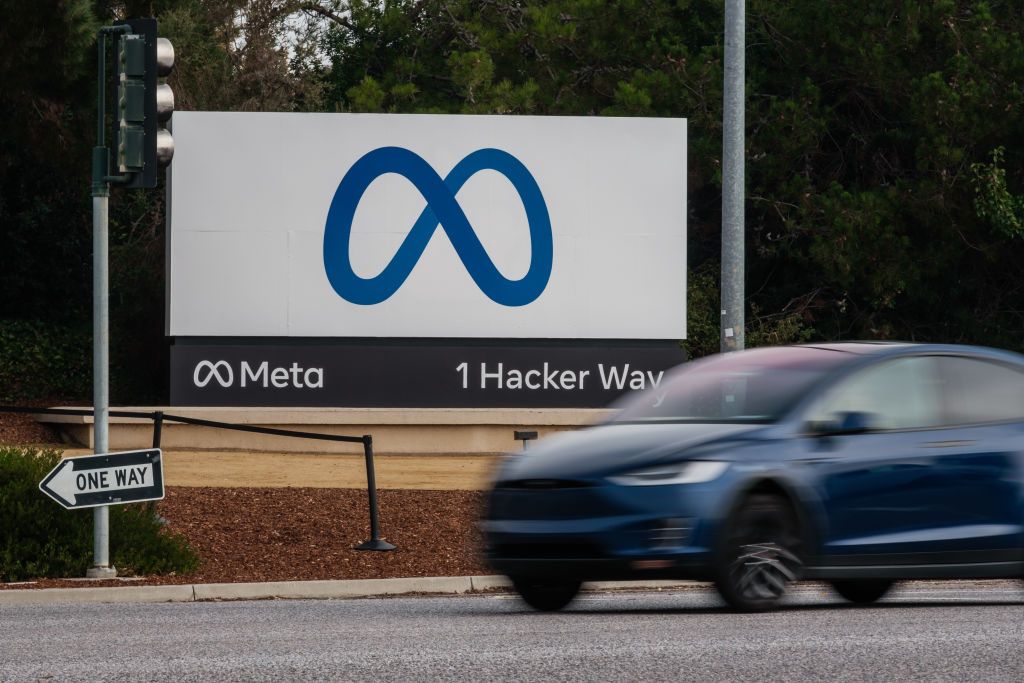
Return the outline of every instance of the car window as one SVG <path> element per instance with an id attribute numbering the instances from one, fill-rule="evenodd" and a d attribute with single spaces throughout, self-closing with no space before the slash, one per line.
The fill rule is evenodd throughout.
<path id="1" fill-rule="evenodd" d="M 838 421 L 844 413 L 857 412 L 869 414 L 871 429 L 882 430 L 923 428 L 941 425 L 940 397 L 934 357 L 912 357 L 892 360 L 862 370 L 844 380 L 826 395 L 810 416 L 810 421 L 821 423 Z"/>
<path id="2" fill-rule="evenodd" d="M 1003 421 L 1024 420 L 1024 373 L 1010 366 L 977 359 L 950 356 L 937 358 L 942 390 L 944 423 L 951 425 L 961 425 Z"/>
<path id="3" fill-rule="evenodd" d="M 854 362 L 857 357 L 852 354 L 810 347 L 779 347 L 756 349 L 720 355 L 688 363 L 672 372 L 658 385 L 646 391 L 625 396 L 612 407 L 619 411 L 613 421 L 630 422 L 707 421 L 771 422 L 776 420 L 815 385 L 844 364 Z"/>

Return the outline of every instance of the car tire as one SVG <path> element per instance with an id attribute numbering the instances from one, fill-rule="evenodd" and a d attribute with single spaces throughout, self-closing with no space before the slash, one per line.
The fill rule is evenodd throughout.
<path id="1" fill-rule="evenodd" d="M 582 582 L 574 580 L 561 580 L 525 578 L 512 577 L 513 587 L 520 597 L 530 606 L 540 611 L 557 611 L 565 607 L 572 602 L 581 589 Z"/>
<path id="2" fill-rule="evenodd" d="M 747 612 L 768 610 L 776 606 L 785 593 L 790 583 L 799 579 L 803 564 L 801 559 L 802 541 L 797 518 L 791 505 L 782 496 L 767 494 L 754 494 L 745 499 L 726 523 L 715 568 L 715 585 L 722 598 L 734 609 Z"/>
<path id="3" fill-rule="evenodd" d="M 882 579 L 868 580 L 840 580 L 831 582 L 832 587 L 838 594 L 851 603 L 860 604 L 870 604 L 882 598 L 890 589 L 893 585 L 894 581 Z"/>

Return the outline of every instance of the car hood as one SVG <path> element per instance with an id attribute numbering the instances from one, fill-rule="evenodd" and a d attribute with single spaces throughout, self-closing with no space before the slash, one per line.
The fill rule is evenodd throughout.
<path id="1" fill-rule="evenodd" d="M 565 432 L 545 439 L 523 453 L 510 456 L 499 474 L 499 481 L 545 478 L 560 479 L 583 479 L 628 469 L 652 465 L 686 455 L 685 451 L 701 446 L 738 439 L 753 438 L 765 429 L 765 425 L 708 423 L 643 424 L 612 423 L 572 432 Z"/>

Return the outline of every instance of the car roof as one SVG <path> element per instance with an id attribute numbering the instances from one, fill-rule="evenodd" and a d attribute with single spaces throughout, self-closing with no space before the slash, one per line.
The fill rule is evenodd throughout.
<path id="1" fill-rule="evenodd" d="M 916 354 L 943 354 L 964 355 L 1017 364 L 1024 364 L 1024 355 L 1011 351 L 988 347 L 972 345 L 889 341 L 846 341 L 831 343 L 811 343 L 798 345 L 807 348 L 833 351 L 864 357 L 873 356 L 877 357 Z"/>
<path id="2" fill-rule="evenodd" d="M 798 345 L 803 347 L 837 351 L 861 355 L 881 353 L 909 347 L 924 347 L 930 345 L 909 342 L 889 341 L 844 341 L 846 342 L 822 343 L 812 343 Z"/>

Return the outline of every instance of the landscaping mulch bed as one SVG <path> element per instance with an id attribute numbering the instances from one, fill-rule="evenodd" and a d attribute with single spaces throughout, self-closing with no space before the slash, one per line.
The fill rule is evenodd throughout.
<path id="1" fill-rule="evenodd" d="M 201 567 L 192 574 L 140 578 L 129 585 L 385 578 L 395 577 L 476 575 L 490 573 L 480 557 L 480 536 L 477 529 L 484 493 L 471 491 L 379 490 L 380 535 L 398 547 L 391 552 L 357 551 L 353 547 L 370 537 L 366 490 L 299 488 L 207 488 L 168 488 L 166 498 L 158 503 L 157 512 L 167 520 L 167 529 L 183 535 L 201 558 Z M 0 584 L 0 588 L 37 588 L 82 586 L 125 585 L 123 581 L 91 581 L 46 579 L 26 584 Z"/>
<path id="2" fill-rule="evenodd" d="M 60 440 L 53 429 L 36 421 L 31 415 L 25 414 L 0 412 L 0 444 L 34 444 L 55 447 L 59 447 Z"/>
<path id="3" fill-rule="evenodd" d="M 167 520 L 167 530 L 183 535 L 201 559 L 199 570 L 183 575 L 124 577 L 111 581 L 86 581 L 76 578 L 0 584 L 0 589 L 213 583 L 474 575 L 490 573 L 480 555 L 481 540 L 477 528 L 485 494 L 475 491 L 378 490 L 381 536 L 398 547 L 391 552 L 357 551 L 354 546 L 371 537 L 366 489 L 167 487 L 166 498 L 157 504 L 157 513 Z M 60 447 L 55 432 L 26 415 L 0 413 L 0 443 L 31 444 L 44 447 Z"/>

